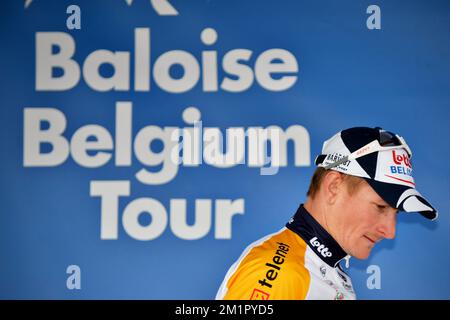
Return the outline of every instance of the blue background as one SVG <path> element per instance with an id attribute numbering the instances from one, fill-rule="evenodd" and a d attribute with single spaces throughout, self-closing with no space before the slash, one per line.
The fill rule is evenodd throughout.
<path id="1" fill-rule="evenodd" d="M 194 168 L 181 167 L 175 179 L 164 185 L 150 186 L 139 183 L 133 176 L 142 166 L 134 157 L 132 167 L 115 167 L 113 160 L 99 169 L 80 168 L 70 157 L 63 165 L 51 168 L 23 168 L 23 108 L 28 107 L 52 107 L 63 111 L 68 121 L 65 137 L 69 137 L 81 126 L 92 123 L 99 124 L 114 132 L 115 101 L 131 101 L 133 105 L 133 134 L 146 125 L 183 127 L 182 112 L 187 106 L 196 106 L 201 112 L 204 126 L 221 128 L 277 125 L 284 128 L 297 124 L 305 127 L 311 136 L 311 162 L 320 151 L 323 141 L 344 128 L 355 126 L 379 126 L 402 134 L 412 148 L 415 177 L 419 189 L 440 211 L 440 218 L 433 223 L 416 215 L 400 214 L 396 240 L 382 242 L 365 261 L 351 260 L 350 274 L 359 299 L 450 299 L 449 248 L 450 241 L 449 192 L 450 38 L 450 1 L 301 1 L 171 0 L 179 16 L 159 16 L 147 0 L 135 0 L 130 7 L 122 0 L 96 1 L 61 1 L 35 0 L 26 10 L 23 1 L 0 1 L 0 135 L 1 139 L 0 158 L 0 298 L 49 299 L 212 299 L 229 267 L 249 243 L 282 227 L 303 201 L 314 167 L 295 167 L 291 148 L 287 165 L 275 175 L 261 176 L 258 169 L 242 165 L 228 169 L 219 169 L 206 165 Z M 151 92 L 96 92 L 82 80 L 71 90 L 59 92 L 35 92 L 35 32 L 58 31 L 70 33 L 76 42 L 75 60 L 80 63 L 95 49 L 130 51 L 133 60 L 135 27 L 151 27 L 153 59 L 166 51 L 178 49 L 189 51 L 199 60 L 203 49 L 215 49 L 220 57 L 236 47 L 253 50 L 250 66 L 261 52 L 271 48 L 283 48 L 294 54 L 299 64 L 298 81 L 288 91 L 269 92 L 255 83 L 246 92 L 202 92 L 201 81 L 189 92 L 172 94 L 159 89 L 152 80 Z M 213 226 L 206 237 L 192 241 L 180 240 L 168 229 L 156 240 L 139 242 L 127 235 L 120 225 L 118 240 L 100 240 L 100 200 L 89 196 L 90 180 L 131 180 L 131 196 L 120 203 L 120 213 L 129 201 L 141 197 L 153 197 L 168 207 L 171 198 L 186 198 L 191 223 L 195 199 L 245 199 L 245 215 L 234 216 L 231 240 L 214 240 Z M 82 30 L 68 30 L 66 8 L 71 4 L 80 5 Z M 366 9 L 371 3 L 381 7 L 381 30 L 368 30 Z M 81 268 L 81 290 L 68 290 L 66 268 L 73 263 Z M 381 267 L 381 289 L 370 290 L 366 285 L 368 266 L 373 264 Z M 208 26 L 218 32 L 218 42 L 209 48 L 200 42 L 200 32 Z"/>

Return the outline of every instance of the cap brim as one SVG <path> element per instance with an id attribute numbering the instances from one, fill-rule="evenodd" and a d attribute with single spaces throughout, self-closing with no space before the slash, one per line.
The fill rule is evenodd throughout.
<path id="1" fill-rule="evenodd" d="M 404 212 L 418 212 L 427 219 L 434 220 L 438 217 L 438 212 L 416 189 L 401 185 L 387 183 L 365 178 L 365 179 L 378 195 L 392 207 Z"/>

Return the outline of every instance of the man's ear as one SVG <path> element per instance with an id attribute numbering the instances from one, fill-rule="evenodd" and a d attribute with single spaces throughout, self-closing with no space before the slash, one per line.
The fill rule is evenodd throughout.
<path id="1" fill-rule="evenodd" d="M 325 176 L 323 180 L 323 184 L 322 185 L 324 194 L 327 204 L 331 205 L 335 203 L 339 193 L 341 191 L 343 184 L 343 179 L 342 174 L 336 171 L 330 170 Z"/>

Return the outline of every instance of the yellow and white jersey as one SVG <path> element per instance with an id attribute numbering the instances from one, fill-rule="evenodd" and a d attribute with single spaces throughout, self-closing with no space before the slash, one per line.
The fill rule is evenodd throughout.
<path id="1" fill-rule="evenodd" d="M 356 299 L 349 276 L 340 267 L 339 262 L 348 256 L 326 230 L 309 214 L 302 204 L 292 219 L 278 232 L 267 236 L 249 245 L 228 271 L 217 294 L 216 299 L 244 300 L 319 299 Z"/>

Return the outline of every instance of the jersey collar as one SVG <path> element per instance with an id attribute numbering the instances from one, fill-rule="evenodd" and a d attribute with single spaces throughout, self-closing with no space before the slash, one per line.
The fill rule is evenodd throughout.
<path id="1" fill-rule="evenodd" d="M 294 215 L 286 225 L 286 227 L 299 235 L 317 255 L 320 258 L 326 263 L 335 268 L 341 260 L 347 256 L 346 253 L 334 239 L 311 215 L 304 207 L 302 203 Z"/>

